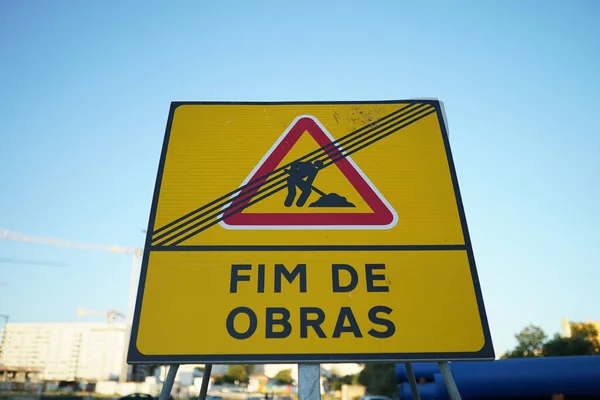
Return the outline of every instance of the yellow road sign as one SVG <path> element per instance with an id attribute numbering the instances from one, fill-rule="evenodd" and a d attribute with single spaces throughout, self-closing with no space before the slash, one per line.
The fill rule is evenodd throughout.
<path id="1" fill-rule="evenodd" d="M 152 205 L 128 358 L 129 363 L 340 362 L 494 359 L 494 352 L 448 139 L 442 105 L 438 100 L 356 102 L 232 103 L 205 102 L 173 103 L 170 111 Z"/>

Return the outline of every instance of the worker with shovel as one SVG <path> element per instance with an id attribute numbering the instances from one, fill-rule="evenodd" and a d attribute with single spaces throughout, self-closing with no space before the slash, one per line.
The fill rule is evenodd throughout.
<path id="1" fill-rule="evenodd" d="M 325 194 L 312 185 L 319 170 L 323 168 L 323 160 L 315 160 L 313 163 L 307 162 L 294 161 L 291 165 L 289 170 L 285 170 L 289 175 L 287 181 L 287 187 L 288 193 L 284 203 L 285 207 L 292 207 L 296 194 L 296 186 L 300 189 L 301 193 L 296 203 L 297 207 L 303 207 L 312 191 L 313 190 L 322 195 Z"/>

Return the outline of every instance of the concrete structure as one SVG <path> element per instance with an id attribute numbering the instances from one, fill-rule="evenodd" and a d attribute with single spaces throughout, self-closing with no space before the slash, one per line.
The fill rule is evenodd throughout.
<path id="1" fill-rule="evenodd" d="M 0 363 L 9 368 L 29 368 L 39 370 L 39 380 L 86 380 L 97 381 L 118 379 L 121 372 L 123 355 L 125 350 L 126 330 L 126 324 L 113 322 L 111 323 L 10 323 L 5 326 L 1 335 L 4 339 L 2 356 Z"/>

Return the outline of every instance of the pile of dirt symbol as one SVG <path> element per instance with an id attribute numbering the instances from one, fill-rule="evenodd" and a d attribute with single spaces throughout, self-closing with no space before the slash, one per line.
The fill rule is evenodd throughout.
<path id="1" fill-rule="evenodd" d="M 335 193 L 331 193 L 326 195 L 322 196 L 316 201 L 310 204 L 309 207 L 355 207 L 355 205 L 349 202 L 346 198 L 339 195 Z"/>

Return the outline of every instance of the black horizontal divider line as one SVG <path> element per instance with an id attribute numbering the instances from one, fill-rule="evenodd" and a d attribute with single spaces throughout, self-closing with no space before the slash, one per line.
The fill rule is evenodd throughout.
<path id="1" fill-rule="evenodd" d="M 208 252 L 213 251 L 466 251 L 468 247 L 464 244 L 442 244 L 438 245 L 201 245 L 199 246 L 195 245 L 177 246 L 173 245 L 167 246 L 154 246 L 149 248 L 150 251 L 156 251 L 160 252 L 167 251 L 173 252 L 188 251 Z"/>

